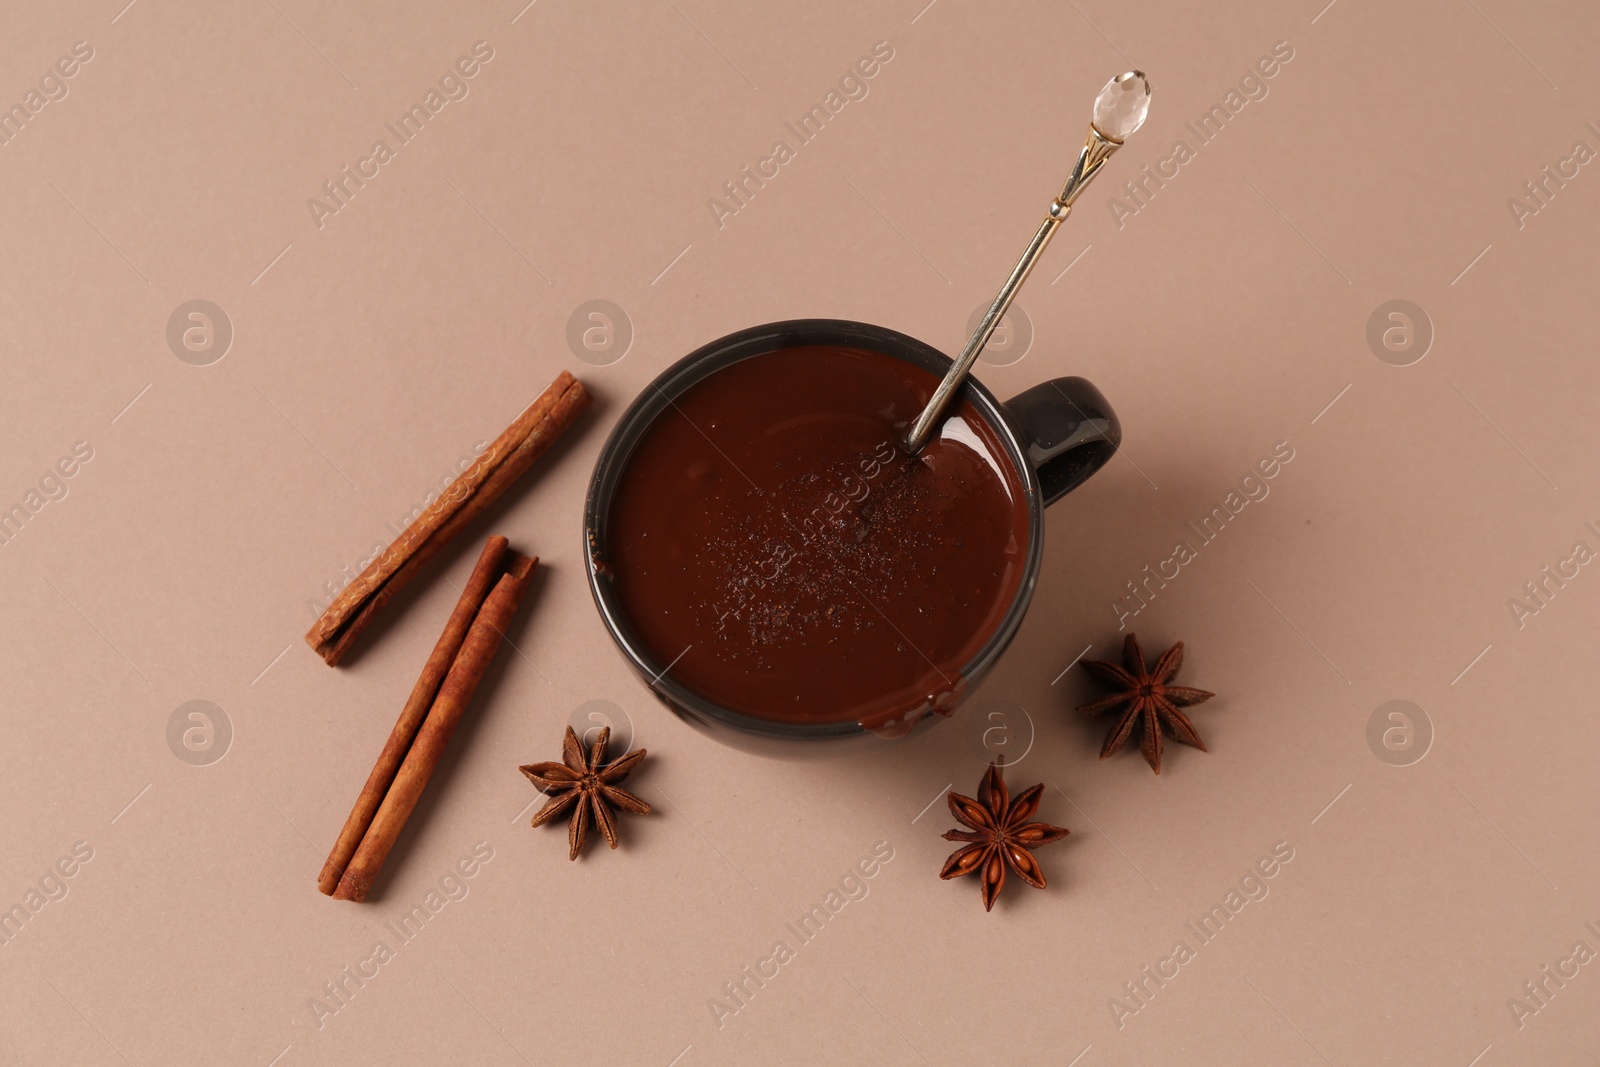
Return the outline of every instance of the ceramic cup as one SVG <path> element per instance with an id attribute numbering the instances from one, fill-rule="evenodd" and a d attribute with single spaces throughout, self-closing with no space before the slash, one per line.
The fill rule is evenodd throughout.
<path id="1" fill-rule="evenodd" d="M 997 661 L 1018 630 L 1032 597 L 1043 555 L 1043 509 L 1082 483 L 1115 453 L 1121 438 L 1119 422 L 1099 390 L 1083 378 L 1063 377 L 1043 382 L 1002 403 L 975 378 L 968 377 L 964 395 L 1004 445 L 1004 455 L 1025 491 L 1028 510 L 1027 550 L 1020 582 L 1002 619 L 948 689 L 884 722 L 787 723 L 759 717 L 708 700 L 684 686 L 641 642 L 613 590 L 604 559 L 608 511 L 631 454 L 651 424 L 673 400 L 702 379 L 739 360 L 781 349 L 805 346 L 844 346 L 890 355 L 942 377 L 953 360 L 924 342 L 882 326 L 842 320 L 802 319 L 755 326 L 706 344 L 665 370 L 632 403 L 621 416 L 598 457 L 585 503 L 584 532 L 589 584 L 600 615 L 619 650 L 659 700 L 690 725 L 735 748 L 783 759 L 841 753 L 882 739 L 903 737 L 951 715 Z"/>

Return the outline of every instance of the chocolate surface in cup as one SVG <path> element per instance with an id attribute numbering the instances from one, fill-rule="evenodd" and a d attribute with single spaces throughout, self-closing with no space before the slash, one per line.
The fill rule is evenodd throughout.
<path id="1" fill-rule="evenodd" d="M 627 462 L 610 508 L 604 552 L 615 593 L 639 638 L 681 684 L 725 708 L 772 720 L 807 723 L 884 720 L 958 687 L 961 670 L 982 647 L 1015 596 L 1027 558 L 1029 511 L 1023 483 L 1009 464 L 999 436 L 964 400 L 918 457 L 907 456 L 898 442 L 937 384 L 934 374 L 886 354 L 832 346 L 803 346 L 752 356 L 714 372 L 678 395 L 645 432 Z"/>

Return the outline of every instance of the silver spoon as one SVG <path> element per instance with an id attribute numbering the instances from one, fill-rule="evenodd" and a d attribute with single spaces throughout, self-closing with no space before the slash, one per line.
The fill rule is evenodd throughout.
<path id="1" fill-rule="evenodd" d="M 1049 206 L 1047 216 L 963 349 L 910 429 L 905 444 L 913 456 L 924 447 L 934 427 L 960 386 L 1062 221 L 1069 216 L 1072 205 L 1107 160 L 1144 123 L 1149 109 L 1151 86 L 1142 71 L 1128 71 L 1110 80 L 1098 95 L 1085 144 L 1062 193 Z"/>

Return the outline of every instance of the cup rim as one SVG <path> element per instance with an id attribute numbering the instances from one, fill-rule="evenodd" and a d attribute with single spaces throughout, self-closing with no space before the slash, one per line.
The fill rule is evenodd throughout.
<path id="1" fill-rule="evenodd" d="M 764 718 L 721 705 L 677 682 L 644 646 L 611 589 L 604 562 L 606 512 L 638 441 L 675 398 L 704 378 L 744 358 L 792 347 L 834 344 L 865 349 L 904 360 L 942 377 L 954 360 L 928 344 L 891 328 L 849 320 L 811 318 L 776 321 L 739 330 L 697 347 L 651 380 L 622 413 L 600 450 L 585 498 L 583 532 L 588 586 L 609 635 L 654 693 L 681 713 L 760 738 L 793 741 L 845 741 L 879 732 L 858 722 L 788 723 Z M 1020 579 L 1007 610 L 980 649 L 961 668 L 953 684 L 952 707 L 945 709 L 923 705 L 904 712 L 913 719 L 906 732 L 935 719 L 934 711 L 946 718 L 971 687 L 967 680 L 981 678 L 1011 642 L 1029 605 L 1037 582 L 1043 551 L 1043 504 L 1039 479 L 1005 406 L 979 380 L 969 375 L 962 393 L 997 434 L 1023 492 L 1028 512 L 1028 547 Z"/>

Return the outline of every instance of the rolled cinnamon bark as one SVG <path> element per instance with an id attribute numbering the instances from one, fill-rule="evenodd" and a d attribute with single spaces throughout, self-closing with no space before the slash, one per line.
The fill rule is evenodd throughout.
<path id="1" fill-rule="evenodd" d="M 495 535 L 488 540 L 458 602 L 409 697 L 319 876 L 318 887 L 323 894 L 333 894 L 346 868 L 369 827 L 415 737 L 487 596 L 501 573 L 508 546 L 506 537 Z"/>
<path id="2" fill-rule="evenodd" d="M 385 604 L 462 529 L 486 509 L 551 446 L 591 403 L 591 396 L 581 382 L 564 370 L 551 386 L 524 411 L 421 515 L 333 600 L 306 635 L 306 641 L 330 666 L 337 665 Z"/>
<path id="3" fill-rule="evenodd" d="M 530 582 L 537 559 L 508 553 L 508 566 L 477 615 L 429 711 L 333 894 L 336 899 L 359 901 L 364 900 L 428 782 L 490 664 Z"/>

